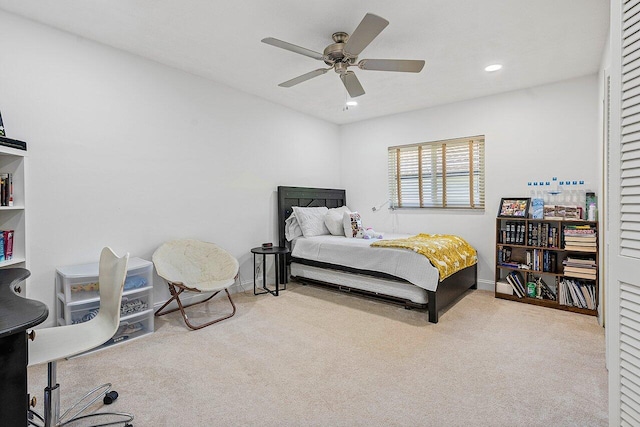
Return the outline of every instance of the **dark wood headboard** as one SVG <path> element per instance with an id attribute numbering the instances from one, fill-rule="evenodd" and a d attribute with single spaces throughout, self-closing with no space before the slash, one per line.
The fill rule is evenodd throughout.
<path id="1" fill-rule="evenodd" d="M 309 207 L 316 207 L 325 206 L 329 208 L 334 208 L 346 205 L 346 192 L 342 189 L 330 189 L 316 188 L 294 187 L 278 186 L 278 213 L 279 245 L 283 247 L 288 246 L 285 236 L 285 221 L 292 212 L 292 206 Z"/>

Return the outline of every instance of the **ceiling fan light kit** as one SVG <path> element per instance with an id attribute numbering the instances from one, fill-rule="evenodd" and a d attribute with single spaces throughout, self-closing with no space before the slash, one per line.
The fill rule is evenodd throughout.
<path id="1" fill-rule="evenodd" d="M 357 62 L 358 55 L 372 42 L 390 22 L 374 14 L 368 13 L 351 35 L 345 32 L 336 32 L 331 36 L 334 42 L 326 47 L 321 53 L 270 37 L 263 39 L 261 42 L 315 59 L 324 61 L 329 67 L 317 69 L 279 84 L 282 87 L 290 87 L 324 74 L 332 69 L 338 74 L 351 98 L 362 96 L 365 92 L 356 75 L 349 67 L 356 66 L 362 70 L 405 72 L 418 73 L 424 68 L 425 60 L 368 59 L 363 59 Z"/>

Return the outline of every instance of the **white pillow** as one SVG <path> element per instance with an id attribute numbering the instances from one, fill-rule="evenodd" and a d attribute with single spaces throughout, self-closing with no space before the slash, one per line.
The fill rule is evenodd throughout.
<path id="1" fill-rule="evenodd" d="M 327 213 L 324 218 L 325 224 L 329 231 L 332 235 L 341 236 L 345 235 L 343 224 L 343 212 L 350 212 L 349 208 L 345 206 L 341 206 L 343 207 L 329 209 Z"/>
<path id="2" fill-rule="evenodd" d="M 360 214 L 357 212 L 343 212 L 343 228 L 345 236 L 349 238 L 355 238 L 357 234 L 358 230 L 362 228 L 362 224 Z"/>
<path id="3" fill-rule="evenodd" d="M 301 228 L 304 237 L 311 237 L 321 235 L 326 235 L 330 234 L 324 222 L 324 217 L 328 211 L 328 207 L 300 207 L 294 206 L 293 211 Z"/>
<path id="4" fill-rule="evenodd" d="M 286 219 L 285 224 L 285 236 L 288 242 L 294 239 L 303 235 L 301 228 L 294 213 L 290 213 L 292 214 Z"/>

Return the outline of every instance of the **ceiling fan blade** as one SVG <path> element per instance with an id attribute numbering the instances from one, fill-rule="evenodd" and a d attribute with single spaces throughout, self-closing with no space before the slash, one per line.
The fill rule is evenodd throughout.
<path id="1" fill-rule="evenodd" d="M 361 22 L 348 39 L 343 51 L 352 57 L 358 56 L 371 42 L 389 23 L 387 20 L 371 13 L 367 13 Z"/>
<path id="2" fill-rule="evenodd" d="M 365 70 L 392 71 L 397 72 L 410 72 L 417 73 L 421 71 L 425 64 L 425 60 L 405 60 L 383 59 L 364 59 L 358 62 L 358 68 Z"/>
<path id="3" fill-rule="evenodd" d="M 318 76 L 325 74 L 325 73 L 332 68 L 326 69 L 319 69 L 309 72 L 297 77 L 279 84 L 278 86 L 283 87 L 291 87 L 298 84 Z"/>
<path id="4" fill-rule="evenodd" d="M 313 58 L 319 60 L 323 60 L 323 54 L 293 44 L 277 39 L 270 37 L 260 40 L 264 43 L 287 50 Z"/>
<path id="5" fill-rule="evenodd" d="M 353 98 L 366 94 L 358 79 L 355 73 L 351 71 L 348 71 L 340 75 L 340 77 L 345 87 L 351 98 Z"/>

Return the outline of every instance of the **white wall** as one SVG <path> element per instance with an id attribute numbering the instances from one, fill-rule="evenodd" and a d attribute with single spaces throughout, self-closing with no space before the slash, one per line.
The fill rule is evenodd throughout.
<path id="1" fill-rule="evenodd" d="M 331 125 L 204 79 L 0 12 L 0 50 L 4 59 L 0 64 L 0 106 L 8 136 L 28 141 L 28 234 L 30 279 L 27 294 L 54 307 L 54 272 L 56 266 L 95 261 L 103 245 L 147 259 L 161 242 L 177 237 L 194 237 L 219 243 L 240 259 L 242 282 L 252 282 L 250 247 L 276 240 L 276 185 L 291 185 L 346 188 L 349 205 L 363 214 L 365 224 L 384 231 L 456 233 L 464 237 L 478 249 L 480 288 L 493 289 L 495 216 L 500 197 L 526 195 L 526 181 L 534 179 L 583 179 L 598 188 L 598 78 L 594 76 L 342 126 Z M 486 212 L 468 212 L 442 213 L 434 210 L 370 211 L 387 199 L 387 146 L 459 137 L 479 134 L 486 135 Z M 156 299 L 167 296 L 163 285 L 156 283 Z"/>
<path id="2" fill-rule="evenodd" d="M 560 179 L 585 180 L 593 190 L 599 186 L 598 81 L 595 75 L 558 83 L 346 125 L 341 127 L 341 175 L 350 207 L 361 212 L 364 224 L 379 230 L 413 233 L 455 233 L 465 238 L 479 251 L 479 287 L 493 290 L 495 246 L 495 218 L 501 197 L 528 196 L 526 182 L 533 180 L 550 180 L 554 175 Z M 398 145 L 468 136 L 485 134 L 486 184 L 486 207 L 484 212 L 442 212 L 435 210 L 420 209 L 372 212 L 371 207 L 379 205 L 388 199 L 387 180 L 387 147 Z"/>
<path id="3" fill-rule="evenodd" d="M 242 282 L 252 283 L 252 260 L 249 250 L 265 241 L 277 241 L 276 214 L 276 186 L 281 185 L 339 187 L 339 166 L 334 160 L 338 149 L 338 127 L 192 75 L 0 12 L 0 105 L 7 136 L 28 141 L 27 228 L 31 277 L 28 283 L 28 296 L 46 302 L 52 312 L 45 326 L 54 323 L 54 279 L 55 267 L 97 261 L 102 246 L 109 245 L 117 252 L 148 259 L 159 244 L 172 238 L 191 237 L 216 242 L 240 259 Z M 168 295 L 163 284 L 156 283 L 156 300 Z"/>

